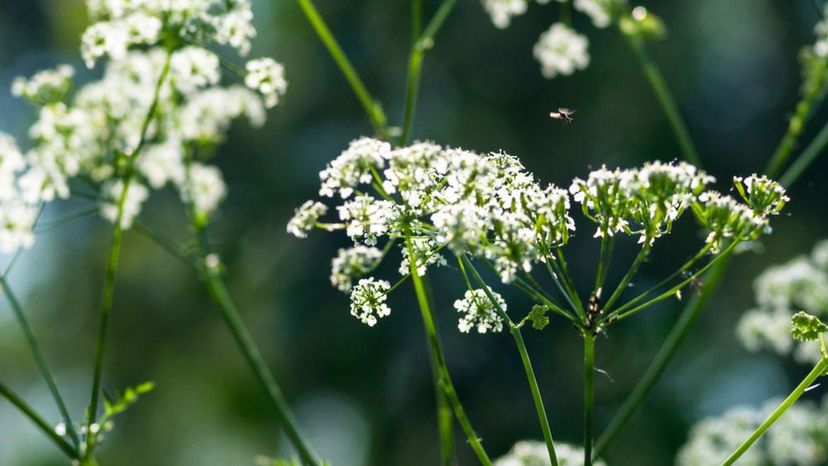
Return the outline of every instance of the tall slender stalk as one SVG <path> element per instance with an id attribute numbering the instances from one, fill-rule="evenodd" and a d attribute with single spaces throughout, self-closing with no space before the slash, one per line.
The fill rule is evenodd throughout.
<path id="1" fill-rule="evenodd" d="M 438 365 L 439 381 L 453 410 L 454 414 L 479 462 L 484 466 L 491 466 L 492 462 L 482 445 L 470 422 L 458 397 L 448 370 L 433 315 L 423 281 L 417 271 L 416 257 L 410 237 L 405 239 L 409 258 L 409 273 L 411 277 L 426 332 L 427 339 L 433 360 Z"/>
<path id="2" fill-rule="evenodd" d="M 188 195 L 187 206 L 192 226 L 196 233 L 201 266 L 201 277 L 211 298 L 218 307 L 240 350 L 272 404 L 278 420 L 282 426 L 288 439 L 297 451 L 303 463 L 307 466 L 321 466 L 321 462 L 299 430 L 297 422 L 291 412 L 289 405 L 242 318 L 235 303 L 229 293 L 222 277 L 218 260 L 211 250 L 206 221 L 202 221 L 203 217 L 198 215 L 192 195 Z M 188 186 L 192 186 L 192 176 L 191 171 L 192 161 L 190 155 L 185 153 L 185 180 Z M 157 235 L 152 235 L 151 239 L 156 239 Z"/>
<path id="3" fill-rule="evenodd" d="M 0 276 L 0 287 L 11 307 L 28 343 L 34 357 L 39 370 L 44 379 L 60 413 L 71 441 L 75 450 L 79 449 L 80 441 L 73 422 L 63 399 L 58 388 L 53 374 L 43 354 L 42 349 L 26 316 L 19 301 L 10 286 L 5 275 Z"/>
<path id="4" fill-rule="evenodd" d="M 691 138 L 673 97 L 660 70 L 657 65 L 648 54 L 642 37 L 637 33 L 628 33 L 622 30 L 621 33 L 632 50 L 662 107 L 681 148 L 683 154 L 686 159 L 696 165 L 701 165 L 701 159 Z"/>
<path id="5" fill-rule="evenodd" d="M 305 15 L 340 70 L 366 112 L 377 134 L 383 139 L 387 139 L 386 117 L 379 103 L 371 96 L 363 82 L 316 8 L 312 0 L 297 0 Z"/>
<path id="6" fill-rule="evenodd" d="M 651 247 L 648 245 L 643 245 L 633 262 L 606 303 L 604 307 L 604 312 L 609 312 L 613 306 L 622 295 L 632 280 L 641 265 L 648 255 Z"/>
<path id="7" fill-rule="evenodd" d="M 584 449 L 584 466 L 591 466 L 592 462 L 593 422 L 594 394 L 594 377 L 595 367 L 594 363 L 595 341 L 595 337 L 591 329 L 587 329 L 583 332 L 584 344 Z"/>
<path id="8" fill-rule="evenodd" d="M 52 426 L 45 420 L 27 403 L 17 394 L 6 385 L 0 382 L 0 396 L 4 397 L 18 409 L 23 414 L 67 456 L 72 459 L 78 459 L 78 451 L 64 439 L 56 433 Z"/>
<path id="9" fill-rule="evenodd" d="M 533 367 L 520 330 L 514 323 L 496 299 L 472 263 L 466 256 L 458 258 L 458 263 L 469 287 L 471 287 L 466 270 L 467 266 L 472 275 L 486 295 L 500 317 L 508 327 L 518 349 L 533 399 L 537 415 L 547 448 L 551 465 L 558 466 L 558 461 L 548 418 Z"/>
<path id="10" fill-rule="evenodd" d="M 406 94 L 401 135 L 400 140 L 400 145 L 407 145 L 410 141 L 423 61 L 425 52 L 433 45 L 433 38 L 450 12 L 456 4 L 456 0 L 444 0 L 423 33 L 419 32 L 419 28 L 421 24 L 422 6 L 421 0 L 412 0 L 414 38 L 409 56 L 407 77 Z"/>
<path id="11" fill-rule="evenodd" d="M 828 359 L 823 358 L 802 381 L 791 393 L 757 429 L 751 434 L 749 438 L 732 453 L 722 464 L 722 466 L 729 466 L 737 461 L 787 410 L 791 407 L 814 382 L 819 377 L 825 375 L 828 368 Z"/>
<path id="12" fill-rule="evenodd" d="M 93 458 L 95 445 L 95 433 L 92 428 L 97 418 L 101 382 L 103 357 L 108 330 L 108 321 L 111 313 L 114 293 L 116 272 L 120 254 L 123 232 L 123 227 L 122 223 L 127 195 L 133 175 L 133 165 L 147 141 L 148 130 L 157 109 L 161 88 L 169 72 L 172 51 L 168 50 L 163 68 L 156 83 L 152 101 L 142 125 L 138 144 L 130 154 L 126 156 L 126 173 L 123 179 L 121 192 L 117 204 L 117 213 L 114 223 L 110 252 L 105 275 L 100 308 L 100 316 L 94 365 L 94 370 L 90 401 L 87 411 L 87 430 L 85 458 Z"/>
<path id="13" fill-rule="evenodd" d="M 716 290 L 725 274 L 731 256 L 728 256 L 715 266 L 705 275 L 704 286 L 700 294 L 694 297 L 685 307 L 659 349 L 655 357 L 626 399 L 605 430 L 599 437 L 594 448 L 593 459 L 601 456 L 637 411 L 663 374 L 681 344 Z"/>
<path id="14" fill-rule="evenodd" d="M 785 172 L 780 179 L 780 183 L 786 187 L 792 185 L 801 175 L 820 155 L 824 155 L 826 151 L 826 146 L 828 146 L 828 124 L 826 124 L 819 132 L 811 143 Z"/>

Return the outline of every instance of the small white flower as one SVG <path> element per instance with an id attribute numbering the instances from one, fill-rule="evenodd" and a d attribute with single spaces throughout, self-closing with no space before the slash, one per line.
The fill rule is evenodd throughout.
<path id="1" fill-rule="evenodd" d="M 417 273 L 418 276 L 424 276 L 428 266 L 436 264 L 439 265 L 446 265 L 446 259 L 438 251 L 439 246 L 436 242 L 429 238 L 416 237 L 411 239 L 412 247 L 414 254 Z M 408 249 L 404 243 L 401 247 L 402 255 L 402 260 L 398 270 L 401 275 L 405 276 L 410 274 L 410 262 Z"/>
<path id="2" fill-rule="evenodd" d="M 190 46 L 176 51 L 172 56 L 170 64 L 171 79 L 178 90 L 184 94 L 188 94 L 205 87 L 217 84 L 220 78 L 220 67 L 219 58 L 213 53 L 203 48 Z"/>
<path id="3" fill-rule="evenodd" d="M 244 79 L 246 86 L 262 95 L 264 99 L 266 107 L 271 108 L 277 105 L 281 96 L 285 94 L 287 90 L 287 82 L 284 76 L 284 67 L 271 58 L 262 58 L 246 62 L 246 68 L 247 74 Z"/>
<path id="4" fill-rule="evenodd" d="M 350 306 L 352 315 L 369 326 L 373 326 L 377 324 L 378 319 L 390 315 L 391 310 L 386 303 L 388 293 L 391 287 L 389 282 L 382 280 L 376 280 L 373 277 L 360 280 L 352 290 L 350 296 L 351 302 Z"/>
<path id="5" fill-rule="evenodd" d="M 388 201 L 376 199 L 366 195 L 360 195 L 336 208 L 341 220 L 346 223 L 346 233 L 354 241 L 363 240 L 365 244 L 372 245 L 376 244 L 377 238 L 387 233 L 397 217 L 394 204 Z"/>
<path id="6" fill-rule="evenodd" d="M 288 233 L 298 238 L 306 238 L 308 232 L 314 228 L 318 219 L 326 213 L 328 209 L 325 205 L 319 202 L 311 201 L 307 201 L 296 210 L 294 215 L 288 223 L 287 228 Z"/>
<path id="7" fill-rule="evenodd" d="M 149 196 L 149 190 L 144 186 L 133 181 L 129 185 L 124 199 L 120 225 L 123 229 L 127 229 L 131 227 L 135 217 L 140 214 L 141 208 L 144 202 Z M 102 198 L 99 204 L 99 209 L 102 216 L 107 220 L 113 223 L 117 221 L 124 185 L 123 180 L 119 179 L 108 183 L 102 187 Z"/>
<path id="8" fill-rule="evenodd" d="M 580 11 L 590 17 L 594 26 L 600 28 L 606 28 L 610 24 L 612 19 L 611 14 L 612 3 L 618 0 L 574 0 L 573 6 L 576 10 Z"/>
<path id="9" fill-rule="evenodd" d="M 184 185 L 179 187 L 182 201 L 193 203 L 196 214 L 201 216 L 208 217 L 214 212 L 226 195 L 227 189 L 220 171 L 217 167 L 204 165 L 199 163 L 193 163 L 190 167 L 189 180 L 185 180 Z"/>
<path id="10" fill-rule="evenodd" d="M 550 466 L 549 454 L 545 442 L 529 440 L 524 440 L 516 443 L 508 453 L 494 462 L 494 466 Z M 559 466 L 584 466 L 584 452 L 583 448 L 561 442 L 555 441 L 555 450 Z M 597 459 L 592 462 L 593 466 L 608 466 L 603 460 Z"/>
<path id="11" fill-rule="evenodd" d="M 346 249 L 340 249 L 337 256 L 332 261 L 330 281 L 335 287 L 341 291 L 347 292 L 351 289 L 353 280 L 362 276 L 368 273 L 379 264 L 383 256 L 382 251 L 376 248 L 358 245 L 352 248 Z"/>
<path id="12" fill-rule="evenodd" d="M 571 75 L 577 70 L 582 70 L 586 68 L 591 60 L 588 51 L 588 39 L 562 23 L 555 23 L 541 35 L 533 50 L 534 56 L 540 63 L 543 76 L 547 78 L 553 78 L 559 75 Z"/>
<path id="13" fill-rule="evenodd" d="M 69 65 L 63 64 L 52 70 L 43 70 L 38 72 L 28 79 L 21 77 L 15 78 L 12 85 L 12 94 L 16 96 L 21 96 L 34 103 L 41 105 L 51 104 L 60 101 L 69 91 L 72 85 L 72 78 L 74 74 L 74 68 Z"/>
<path id="14" fill-rule="evenodd" d="M 34 243 L 33 227 L 38 215 L 39 209 L 35 206 L 19 202 L 5 202 L 0 205 L 0 252 L 7 254 L 11 253 L 21 248 L 30 248 Z"/>
<path id="15" fill-rule="evenodd" d="M 320 174 L 322 185 L 318 194 L 325 197 L 333 197 L 337 192 L 343 200 L 350 197 L 355 187 L 361 184 L 370 184 L 373 179 L 373 171 L 382 169 L 385 164 L 385 160 L 391 152 L 391 146 L 386 142 L 370 138 L 361 138 L 350 143 L 348 148 L 329 164 Z"/>
<path id="16" fill-rule="evenodd" d="M 479 333 L 484 334 L 490 332 L 500 332 L 503 328 L 503 321 L 495 307 L 483 289 L 466 290 L 463 300 L 455 300 L 454 307 L 461 315 L 458 322 L 458 328 L 460 332 L 468 334 L 473 327 Z M 501 295 L 493 291 L 489 287 L 489 290 L 502 310 L 506 311 L 507 306 Z"/>

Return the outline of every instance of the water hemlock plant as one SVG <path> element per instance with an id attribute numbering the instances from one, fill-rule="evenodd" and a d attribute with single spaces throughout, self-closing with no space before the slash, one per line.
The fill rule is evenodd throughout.
<path id="1" fill-rule="evenodd" d="M 564 79 L 590 66 L 589 39 L 573 22 L 573 12 L 584 14 L 595 28 L 615 28 L 631 50 L 673 131 L 681 157 L 648 155 L 653 161 L 634 168 L 601 167 L 562 186 L 539 182 L 514 156 L 501 152 L 480 153 L 412 139 L 423 63 L 458 1 L 442 0 L 427 18 L 422 0 L 411 0 L 411 37 L 400 126 L 391 126 L 381 103 L 370 92 L 312 0 L 296 1 L 363 109 L 375 134 L 356 139 L 320 172 L 319 198 L 299 206 L 286 229 L 301 239 L 314 229 L 344 233 L 354 244 L 339 251 L 331 263 L 330 284 L 350 297 L 349 311 L 360 323 L 377 328 L 394 313 L 388 295 L 411 287 L 423 321 L 432 367 L 441 466 L 456 464 L 453 438 L 456 421 L 479 464 L 503 466 L 602 466 L 611 443 L 647 397 L 722 279 L 732 257 L 771 232 L 771 225 L 789 201 L 787 190 L 828 147 L 828 124 L 797 154 L 798 142 L 828 86 L 828 8 L 817 5 L 816 39 L 801 50 L 802 93 L 785 133 L 763 172 L 719 182 L 709 176 L 664 77 L 648 52 L 650 42 L 665 38 L 666 24 L 652 12 L 623 0 L 538 0 L 532 8 L 554 9 L 556 19 L 531 48 L 545 78 Z M 47 419 L 1 379 L 0 396 L 18 410 L 74 465 L 97 466 L 97 452 L 118 415 L 158 388 L 148 381 L 107 396 L 103 368 L 123 236 L 132 231 L 146 236 L 185 265 L 201 280 L 272 407 L 272 413 L 297 455 L 291 459 L 259 458 L 264 465 L 328 466 L 303 434 L 225 284 L 227 269 L 210 241 L 209 228 L 227 192 L 220 169 L 210 161 L 233 121 L 242 118 L 259 127 L 288 90 L 284 66 L 270 57 L 256 57 L 238 66 L 225 52 L 247 57 L 256 34 L 250 0 L 87 0 L 91 23 L 81 37 L 80 56 L 87 67 L 101 66 L 101 78 L 76 84 L 74 68 L 65 64 L 14 80 L 11 93 L 33 104 L 38 113 L 25 145 L 0 132 L 0 252 L 13 258 L 0 276 L 0 285 L 61 418 Z M 741 458 L 756 458 L 764 464 L 811 464 L 825 459 L 817 439 L 824 437 L 826 421 L 815 405 L 794 404 L 828 369 L 825 310 L 819 294 L 826 263 L 822 246 L 806 261 L 804 274 L 766 272 L 758 281 L 780 289 L 778 296 L 758 296 L 759 309 L 745 315 L 738 333 L 751 349 L 769 346 L 815 365 L 784 401 L 771 401 L 758 410 L 735 409 L 700 424 L 678 456 L 680 466 L 732 464 Z M 88 405 L 81 414 L 68 407 L 24 309 L 8 280 L 19 254 L 35 246 L 37 233 L 95 213 L 109 221 L 112 235 L 100 301 Z M 519 440 L 500 459 L 492 460 L 452 380 L 434 313 L 452 312 L 460 333 L 510 333 L 524 370 L 528 391 L 516 388 L 515 395 L 532 397 L 540 440 Z M 597 341 L 618 324 L 668 300 L 684 300 L 688 302 L 652 362 L 603 433 L 596 435 L 593 411 Z M 561 419 L 548 411 L 535 372 L 523 331 L 542 331 L 563 320 L 583 339 L 583 435 L 578 445 L 557 441 L 552 432 Z M 142 207 L 153 192 L 169 186 L 177 192 L 196 247 L 179 245 L 142 218 Z M 593 239 L 598 256 L 590 283 L 575 282 L 567 247 L 574 234 Z M 437 266 L 452 269 L 466 290 L 452 301 L 433 303 L 425 279 Z M 530 12 L 530 0 L 482 0 L 481 4 L 497 28 L 506 28 L 515 17 Z M 643 292 L 630 287 L 647 259 L 657 253 L 674 261 L 674 271 Z M 691 257 L 670 257 L 661 242 L 678 228 L 703 232 Z M 86 201 L 87 207 L 48 224 L 38 222 L 45 206 L 68 197 Z M 613 251 L 620 240 L 637 244 L 637 256 L 619 267 Z M 527 310 L 509 303 L 507 290 L 523 294 L 534 304 Z M 394 276 L 379 274 L 381 263 L 393 260 Z M 611 269 L 624 271 L 617 283 L 609 281 Z M 781 431 L 801 429 L 792 440 Z"/>

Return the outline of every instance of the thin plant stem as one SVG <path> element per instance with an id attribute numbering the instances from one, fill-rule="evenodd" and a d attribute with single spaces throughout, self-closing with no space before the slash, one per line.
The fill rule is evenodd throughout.
<path id="1" fill-rule="evenodd" d="M 828 145 L 828 124 L 826 124 L 819 132 L 814 139 L 806 148 L 802 153 L 795 161 L 785 172 L 780 179 L 780 183 L 784 186 L 788 187 L 794 184 L 802 174 L 817 158 L 825 153 Z"/>
<path id="2" fill-rule="evenodd" d="M 420 31 L 422 16 L 422 0 L 412 0 L 413 31 L 414 35 L 412 46 L 409 55 L 407 76 L 406 93 L 400 142 L 402 146 L 406 145 L 410 142 L 417 98 L 424 56 L 426 51 L 433 46 L 434 37 L 444 21 L 456 4 L 456 0 L 444 0 L 423 33 Z"/>
<path id="3" fill-rule="evenodd" d="M 663 374 L 681 344 L 716 290 L 722 279 L 732 256 L 728 256 L 715 266 L 705 275 L 704 286 L 700 294 L 694 297 L 685 307 L 659 349 L 655 357 L 610 422 L 595 444 L 593 459 L 601 456 L 637 411 Z"/>
<path id="4" fill-rule="evenodd" d="M 568 289 L 561 280 L 562 274 L 553 257 L 550 257 L 545 263 L 546 268 L 558 290 L 564 297 L 568 304 L 578 315 L 581 319 L 585 320 L 585 315 L 581 307 L 578 306 L 570 295 Z"/>
<path id="5" fill-rule="evenodd" d="M 606 320 L 611 321 L 618 321 L 623 320 L 641 311 L 650 307 L 659 302 L 676 295 L 676 293 L 691 283 L 723 258 L 727 256 L 740 241 L 736 239 L 717 256 L 696 272 L 683 281 L 659 295 L 641 304 L 630 309 L 626 305 L 619 308 L 607 315 Z"/>
<path id="6" fill-rule="evenodd" d="M 52 426 L 41 416 L 24 400 L 7 386 L 0 381 L 0 396 L 4 397 L 12 404 L 23 414 L 67 456 L 72 459 L 78 459 L 78 451 L 64 439 L 56 433 Z"/>
<path id="7" fill-rule="evenodd" d="M 121 192 L 117 204 L 117 213 L 114 223 L 112 239 L 103 288 L 100 307 L 100 317 L 94 363 L 94 369 L 90 403 L 87 410 L 87 425 L 86 450 L 83 455 L 85 459 L 93 457 L 95 448 L 95 433 L 92 427 L 97 418 L 102 373 L 103 359 L 108 330 L 108 323 L 112 308 L 115 285 L 116 272 L 120 254 L 123 234 L 123 227 L 122 223 L 127 195 L 134 172 L 132 167 L 146 143 L 149 126 L 155 114 L 158 104 L 162 86 L 169 72 L 172 51 L 168 49 L 164 66 L 156 83 L 152 101 L 142 125 L 138 144 L 128 157 L 126 165 L 126 174 L 123 179 Z"/>
<path id="8" fill-rule="evenodd" d="M 595 367 L 594 363 L 595 341 L 595 336 L 589 328 L 583 333 L 584 341 L 584 446 L 584 466 L 591 466 L 592 462 L 593 422 L 594 394 L 594 377 Z"/>
<path id="9" fill-rule="evenodd" d="M 794 149 L 799 138 L 807 122 L 813 111 L 814 104 L 818 102 L 824 93 L 825 84 L 828 77 L 828 62 L 819 64 L 813 75 L 809 75 L 810 79 L 806 78 L 803 87 L 803 94 L 796 106 L 794 115 L 790 118 L 787 130 L 771 158 L 765 170 L 768 176 L 774 178 L 778 176 Z"/>
<path id="10" fill-rule="evenodd" d="M 604 306 L 604 312 L 610 312 L 611 308 L 623 294 L 629 284 L 637 272 L 640 266 L 649 254 L 651 247 L 648 245 L 643 245 L 633 262 Z"/>
<path id="11" fill-rule="evenodd" d="M 828 359 L 823 358 L 802 381 L 760 426 L 751 434 L 749 438 L 732 453 L 722 464 L 722 466 L 729 466 L 733 464 L 775 423 L 803 394 L 814 382 L 818 378 L 825 375 L 828 368 Z"/>
<path id="12" fill-rule="evenodd" d="M 305 15 L 320 39 L 337 65 L 363 107 L 377 134 L 383 139 L 387 138 L 386 118 L 382 109 L 378 102 L 371 96 L 360 77 L 316 8 L 312 0 L 297 0 Z"/>
<path id="13" fill-rule="evenodd" d="M 219 308 L 225 321 L 245 359 L 255 375 L 257 380 L 266 393 L 272 404 L 278 420 L 285 432 L 288 439 L 297 451 L 302 462 L 307 466 L 321 466 L 322 464 L 299 429 L 298 424 L 291 411 L 288 403 L 241 316 L 235 303 L 227 289 L 221 273 L 221 266 L 211 250 L 206 222 L 197 212 L 192 196 L 188 196 L 187 205 L 192 227 L 195 231 L 201 263 L 201 277 L 211 298 Z M 192 161 L 190 155 L 185 153 L 185 181 L 188 186 L 192 186 Z"/>
<path id="14" fill-rule="evenodd" d="M 11 307 L 28 343 L 38 368 L 46 383 L 51 395 L 55 402 L 65 425 L 67 432 L 75 450 L 79 449 L 80 441 L 73 422 L 59 390 L 53 374 L 45 358 L 41 347 L 27 318 L 19 301 L 10 286 L 5 275 L 0 276 L 0 287 Z"/>
<path id="15" fill-rule="evenodd" d="M 602 289 L 608 273 L 609 267 L 612 257 L 612 253 L 614 245 L 614 237 L 604 237 L 601 238 L 599 257 L 598 267 L 594 289 L 597 292 Z"/>
<path id="16" fill-rule="evenodd" d="M 577 289 L 569 272 L 567 262 L 561 249 L 557 247 L 554 252 L 557 260 L 553 262 L 553 265 L 557 265 L 561 274 L 564 285 L 568 290 L 575 305 L 582 315 L 585 316 L 585 309 L 579 296 Z"/>
<path id="17" fill-rule="evenodd" d="M 48 222 L 43 222 L 37 225 L 33 230 L 34 233 L 42 233 L 67 224 L 90 216 L 98 212 L 99 208 L 96 206 L 91 206 L 93 207 L 84 208 L 68 214 L 64 216 Z"/>
<path id="18" fill-rule="evenodd" d="M 437 419 L 438 434 L 440 442 L 441 456 L 441 463 L 445 466 L 452 466 L 454 460 L 453 437 L 454 419 L 450 405 L 441 385 L 439 381 L 439 363 L 433 353 L 429 350 L 432 373 L 432 380 L 435 392 L 436 415 Z M 431 309 L 435 307 L 430 285 L 426 277 L 422 277 Z"/>
<path id="19" fill-rule="evenodd" d="M 701 165 L 701 159 L 691 138 L 685 123 L 681 116 L 674 99 L 659 68 L 646 51 L 643 39 L 636 33 L 620 32 L 634 53 L 645 75 L 662 107 L 681 148 L 683 155 L 687 160 L 696 165 Z"/>
<path id="20" fill-rule="evenodd" d="M 468 257 L 464 257 L 458 259 L 462 274 L 471 288 L 466 271 L 467 266 L 476 282 L 477 281 L 500 317 L 508 327 L 517 347 L 525 372 L 532 396 L 540 426 L 543 434 L 550 460 L 552 466 L 558 466 L 558 461 L 548 418 L 533 367 L 520 330 L 514 323 L 496 299 Z"/>
<path id="21" fill-rule="evenodd" d="M 198 269 L 191 259 L 184 254 L 183 254 L 180 248 L 176 245 L 174 241 L 169 238 L 156 229 L 139 219 L 135 223 L 135 231 L 143 235 L 155 243 L 174 258 L 192 270 L 197 271 Z"/>
<path id="22" fill-rule="evenodd" d="M 409 260 L 409 273 L 412 278 L 416 296 L 425 328 L 430 351 L 433 356 L 433 360 L 437 365 L 439 376 L 438 380 L 454 412 L 455 417 L 460 425 L 466 436 L 469 444 L 482 466 L 491 466 L 492 462 L 481 443 L 472 426 L 459 399 L 449 373 L 437 331 L 436 324 L 422 279 L 417 272 L 416 260 Z M 406 237 L 406 247 L 410 258 L 416 258 L 411 239 Z"/>

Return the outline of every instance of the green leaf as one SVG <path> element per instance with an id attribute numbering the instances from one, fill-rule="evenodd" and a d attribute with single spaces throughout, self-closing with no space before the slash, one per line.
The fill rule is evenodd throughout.
<path id="1" fill-rule="evenodd" d="M 550 323 L 550 319 L 546 315 L 550 310 L 548 306 L 544 305 L 534 305 L 527 317 L 532 323 L 532 327 L 536 330 L 541 330 L 545 328 Z"/>
<path id="2" fill-rule="evenodd" d="M 123 412 L 132 405 L 136 403 L 141 395 L 148 393 L 153 390 L 154 386 L 153 382 L 146 382 L 133 387 L 127 387 L 120 396 L 113 398 L 105 394 L 104 405 L 104 419 L 108 419 Z"/>
<path id="3" fill-rule="evenodd" d="M 809 314 L 801 310 L 792 317 L 792 335 L 794 339 L 802 341 L 813 341 L 817 340 L 826 332 L 828 332 L 828 326 L 817 317 Z"/>

